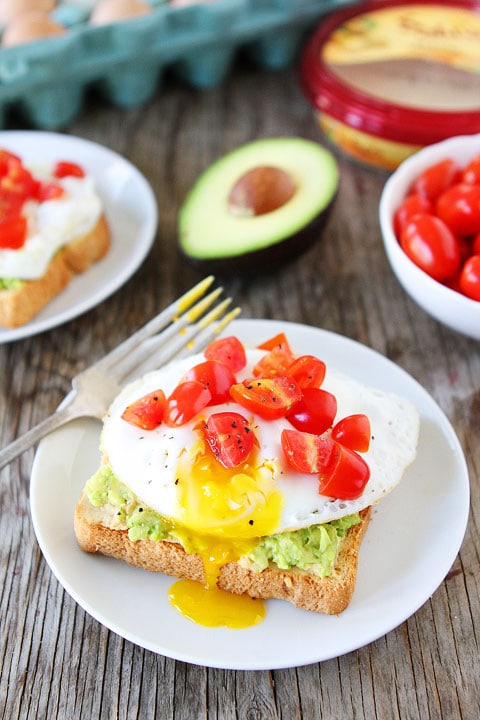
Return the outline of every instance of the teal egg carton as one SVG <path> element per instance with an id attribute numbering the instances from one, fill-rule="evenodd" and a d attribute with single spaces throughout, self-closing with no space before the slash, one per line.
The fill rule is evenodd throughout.
<path id="1" fill-rule="evenodd" d="M 305 34 L 319 22 L 324 14 L 346 4 L 340 0 L 218 0 L 210 3 L 178 7 L 163 4 L 153 9 L 151 13 L 129 20 L 101 26 L 90 25 L 85 21 L 71 26 L 65 34 L 21 45 L 0 49 L 0 128 L 6 128 L 11 111 L 18 112 L 32 126 L 48 130 L 60 129 L 72 122 L 82 109 L 86 92 L 93 88 L 115 106 L 122 108 L 140 107 L 161 90 L 162 80 L 167 71 L 196 89 L 208 89 L 219 85 L 229 73 L 236 54 L 241 50 L 261 69 L 281 69 L 291 64 L 305 39 Z"/>

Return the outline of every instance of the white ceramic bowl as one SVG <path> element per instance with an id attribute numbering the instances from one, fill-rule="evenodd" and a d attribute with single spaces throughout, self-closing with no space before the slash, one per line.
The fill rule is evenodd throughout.
<path id="1" fill-rule="evenodd" d="M 460 333 L 475 339 L 480 339 L 480 302 L 468 298 L 434 280 L 414 264 L 401 249 L 393 230 L 393 216 L 396 209 L 401 203 L 413 181 L 425 168 L 439 161 L 450 157 L 456 160 L 463 166 L 474 156 L 480 153 L 480 134 L 465 136 L 457 136 L 424 148 L 404 161 L 388 179 L 382 193 L 379 210 L 380 224 L 386 253 L 392 268 L 401 285 L 417 304 L 438 321 Z"/>

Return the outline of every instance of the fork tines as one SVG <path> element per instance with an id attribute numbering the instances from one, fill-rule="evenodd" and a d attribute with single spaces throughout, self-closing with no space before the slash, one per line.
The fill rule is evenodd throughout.
<path id="1" fill-rule="evenodd" d="M 175 357 L 182 357 L 200 351 L 236 317 L 240 314 L 240 307 L 227 311 L 231 303 L 231 298 L 227 298 L 214 305 L 223 292 L 223 288 L 217 288 L 205 295 L 215 279 L 209 275 L 201 281 L 148 322 L 133 335 L 119 345 L 95 365 L 100 370 L 107 371 L 115 367 L 115 375 L 117 382 L 121 383 L 150 370 L 164 365 Z"/>

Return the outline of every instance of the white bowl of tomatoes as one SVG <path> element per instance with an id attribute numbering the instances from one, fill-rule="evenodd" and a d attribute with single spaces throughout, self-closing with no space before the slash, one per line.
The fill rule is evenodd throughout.
<path id="1" fill-rule="evenodd" d="M 379 215 L 385 250 L 392 268 L 402 286 L 415 302 L 439 322 L 469 337 L 480 340 L 480 134 L 465 136 L 457 136 L 424 148 L 404 161 L 385 183 L 380 202 Z"/>

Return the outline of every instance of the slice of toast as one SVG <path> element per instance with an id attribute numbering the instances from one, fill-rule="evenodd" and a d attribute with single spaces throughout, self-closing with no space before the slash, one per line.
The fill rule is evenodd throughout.
<path id="1" fill-rule="evenodd" d="M 350 602 L 355 588 L 359 549 L 371 515 L 371 507 L 361 511 L 361 522 L 348 530 L 342 541 L 333 575 L 324 579 L 299 569 L 281 570 L 272 564 L 261 572 L 257 572 L 241 562 L 229 563 L 221 568 L 217 583 L 220 588 L 236 594 L 247 594 L 254 598 L 270 599 L 274 598 L 286 600 L 301 608 L 320 613 L 335 614 L 342 612 Z M 131 541 L 126 530 L 113 529 L 102 524 L 102 509 L 91 505 L 85 493 L 83 492 L 75 509 L 74 528 L 79 546 L 86 552 L 106 555 L 152 572 L 159 572 L 171 576 L 205 582 L 204 566 L 199 555 L 188 554 L 178 542 L 164 540 L 160 541 L 144 540 Z"/>
<path id="2" fill-rule="evenodd" d="M 18 327 L 26 324 L 44 307 L 67 286 L 75 274 L 84 272 L 95 262 L 102 258 L 108 251 L 110 244 L 110 234 L 106 218 L 102 215 L 93 229 L 62 248 L 56 253 L 43 276 L 37 279 L 21 281 L 17 287 L 0 290 L 0 326 L 10 328 Z"/>

